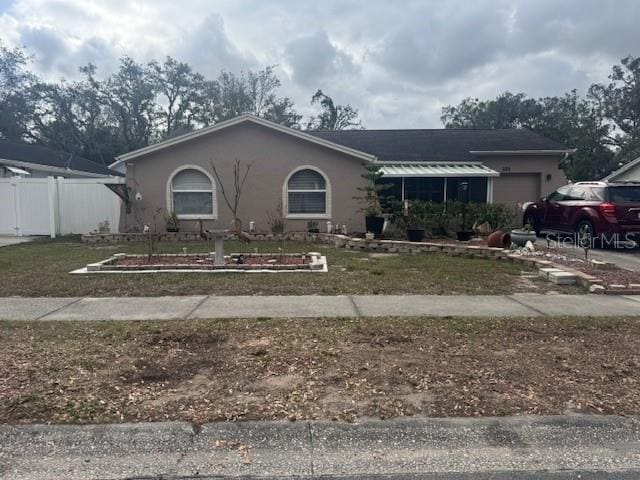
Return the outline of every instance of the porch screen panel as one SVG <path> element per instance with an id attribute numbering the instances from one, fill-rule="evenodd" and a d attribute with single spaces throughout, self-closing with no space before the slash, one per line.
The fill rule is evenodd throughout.
<path id="1" fill-rule="evenodd" d="M 438 177 L 407 177 L 405 180 L 405 199 L 412 200 L 416 200 L 431 201 L 437 203 L 442 203 L 444 200 L 444 178 Z"/>
<path id="2" fill-rule="evenodd" d="M 447 200 L 458 201 L 463 201 L 464 199 L 460 186 L 461 182 L 468 182 L 468 200 L 472 203 L 486 203 L 487 197 L 487 177 L 451 177 L 447 179 Z"/>

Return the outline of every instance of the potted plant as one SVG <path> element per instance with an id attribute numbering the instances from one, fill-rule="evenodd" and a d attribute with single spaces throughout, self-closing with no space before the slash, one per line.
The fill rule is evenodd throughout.
<path id="1" fill-rule="evenodd" d="M 424 227 L 425 221 L 423 209 L 419 208 L 420 204 L 413 202 L 408 205 L 406 218 L 407 224 L 406 232 L 407 234 L 407 239 L 412 242 L 420 242 L 423 240 L 425 233 L 425 229 Z"/>
<path id="2" fill-rule="evenodd" d="M 382 215 L 382 209 L 380 203 L 380 193 L 390 187 L 379 183 L 383 175 L 380 164 L 370 162 L 365 164 L 365 173 L 360 176 L 366 180 L 365 185 L 357 189 L 363 193 L 363 195 L 355 198 L 361 201 L 365 205 L 362 211 L 365 215 L 366 231 L 378 235 L 382 234 L 384 223 L 384 218 Z"/>
<path id="3" fill-rule="evenodd" d="M 308 221 L 307 224 L 308 233 L 320 233 L 318 221 L 313 221 Z"/>
<path id="4" fill-rule="evenodd" d="M 533 228 L 530 224 L 525 224 L 522 229 L 515 229 L 511 230 L 511 240 L 516 246 L 520 247 L 524 247 L 528 241 L 535 243 L 537 236 Z"/>
<path id="5" fill-rule="evenodd" d="M 174 232 L 174 233 L 179 231 L 179 220 L 177 215 L 175 211 L 171 211 L 169 215 L 165 217 L 166 223 L 166 231 L 169 232 Z"/>

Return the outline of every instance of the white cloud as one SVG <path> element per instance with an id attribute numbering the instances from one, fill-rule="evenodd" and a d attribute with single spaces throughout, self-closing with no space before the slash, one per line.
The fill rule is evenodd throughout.
<path id="1" fill-rule="evenodd" d="M 507 90 L 538 96 L 559 94 L 572 88 L 584 89 L 593 81 L 604 81 L 612 65 L 628 54 L 640 55 L 640 3 L 635 0 L 604 2 L 597 0 L 476 0 L 472 1 L 406 0 L 400 3 L 383 0 L 328 0 L 318 2 L 243 0 L 193 1 L 153 0 L 134 2 L 123 0 L 103 0 L 95 3 L 82 0 L 0 0 L 0 29 L 4 41 L 13 45 L 23 44 L 34 54 L 38 71 L 49 79 L 75 76 L 79 66 L 93 61 L 103 73 L 114 69 L 119 56 L 127 54 L 142 62 L 171 55 L 192 64 L 195 69 L 213 77 L 222 69 L 234 71 L 277 64 L 283 84 L 282 93 L 293 97 L 300 112 L 310 113 L 309 99 L 318 87 L 342 103 L 347 102 L 360 109 L 365 125 L 372 128 L 414 127 L 438 127 L 441 106 L 469 96 L 487 98 Z"/>

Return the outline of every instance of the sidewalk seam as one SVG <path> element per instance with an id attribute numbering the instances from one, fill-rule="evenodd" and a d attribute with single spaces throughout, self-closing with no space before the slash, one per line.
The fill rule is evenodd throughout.
<path id="1" fill-rule="evenodd" d="M 47 316 L 54 314 L 62 310 L 63 309 L 75 304 L 79 302 L 85 298 L 86 297 L 80 297 L 73 301 L 55 309 L 35 318 L 34 321 L 37 321 L 42 319 Z"/>
<path id="2" fill-rule="evenodd" d="M 314 454 L 313 433 L 312 426 L 311 422 L 307 422 L 308 432 L 309 441 L 310 455 L 310 473 L 312 476 L 315 475 L 314 460 Z"/>
<path id="3" fill-rule="evenodd" d="M 210 298 L 210 295 L 206 295 L 200 302 L 198 302 L 196 306 L 192 308 L 189 312 L 184 318 L 185 319 L 189 319 L 194 312 L 207 300 Z"/>
<path id="4" fill-rule="evenodd" d="M 545 317 L 549 315 L 548 314 L 536 308 L 526 304 L 523 302 L 518 300 L 518 299 L 511 295 L 507 295 L 506 298 L 508 298 L 514 302 L 540 315 Z"/>
<path id="5" fill-rule="evenodd" d="M 362 317 L 362 314 L 355 301 L 352 295 L 349 295 L 347 296 L 355 312 L 355 316 L 359 318 L 360 317 Z"/>

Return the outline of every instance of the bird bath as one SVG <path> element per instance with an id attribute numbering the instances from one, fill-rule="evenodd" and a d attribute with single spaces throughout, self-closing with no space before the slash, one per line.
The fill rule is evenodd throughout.
<path id="1" fill-rule="evenodd" d="M 224 254 L 224 239 L 226 232 L 221 230 L 218 230 L 210 232 L 214 239 L 215 250 L 214 254 L 214 266 L 222 266 L 226 265 L 226 262 Z"/>

